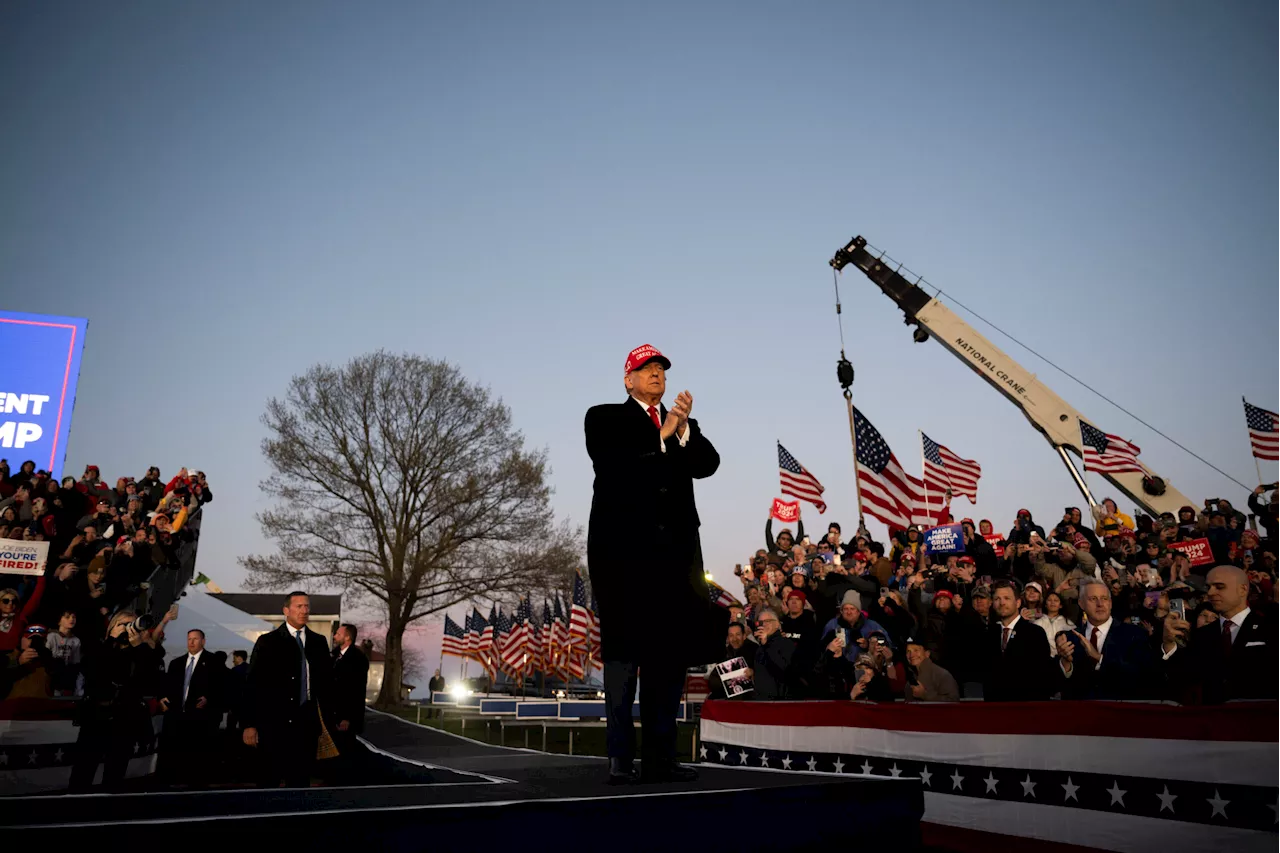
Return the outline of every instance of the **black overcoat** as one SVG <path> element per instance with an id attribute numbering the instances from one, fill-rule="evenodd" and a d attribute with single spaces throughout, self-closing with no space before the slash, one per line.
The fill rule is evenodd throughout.
<path id="1" fill-rule="evenodd" d="M 607 661 L 680 663 L 686 666 L 720 660 L 725 641 L 729 612 L 711 603 L 705 578 L 699 535 L 700 521 L 694 498 L 693 480 L 712 476 L 719 466 L 719 455 L 692 418 L 684 447 L 675 436 L 666 441 L 664 453 L 658 430 L 642 407 L 629 396 L 623 403 L 592 406 L 585 418 L 586 446 L 596 472 L 588 535 L 588 569 L 599 610 L 603 659 Z M 668 409 L 662 406 L 659 417 L 664 420 Z"/>

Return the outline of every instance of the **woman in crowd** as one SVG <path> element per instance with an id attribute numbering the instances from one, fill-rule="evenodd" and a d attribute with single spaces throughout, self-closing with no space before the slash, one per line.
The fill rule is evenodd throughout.
<path id="1" fill-rule="evenodd" d="M 1043 614 L 1030 621 L 1040 626 L 1045 632 L 1048 639 L 1051 655 L 1056 657 L 1056 635 L 1065 630 L 1076 630 L 1077 626 L 1062 613 L 1063 602 L 1061 594 L 1054 589 L 1044 595 L 1043 602 Z"/>

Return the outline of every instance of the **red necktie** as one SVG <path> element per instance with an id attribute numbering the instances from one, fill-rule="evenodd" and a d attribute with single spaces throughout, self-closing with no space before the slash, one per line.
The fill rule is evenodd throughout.
<path id="1" fill-rule="evenodd" d="M 654 425 L 661 431 L 661 424 L 657 408 L 653 406 L 648 406 L 647 411 Z"/>
<path id="2" fill-rule="evenodd" d="M 1099 642 L 1099 632 L 1098 627 L 1094 626 L 1091 633 L 1090 642 L 1100 653 L 1101 650 Z"/>
<path id="3" fill-rule="evenodd" d="M 1008 641 L 1010 636 L 1011 628 L 1006 626 L 1002 630 L 1002 644 L 1001 642 L 1002 651 L 1006 649 Z"/>
<path id="4" fill-rule="evenodd" d="M 1223 619 L 1222 641 L 1221 639 L 1223 655 L 1228 656 L 1232 653 L 1232 631 L 1233 623 L 1229 620 Z"/>

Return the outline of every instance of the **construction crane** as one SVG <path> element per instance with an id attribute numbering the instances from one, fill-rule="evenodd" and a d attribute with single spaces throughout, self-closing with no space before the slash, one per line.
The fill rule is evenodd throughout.
<path id="1" fill-rule="evenodd" d="M 859 235 L 838 251 L 829 263 L 838 273 L 851 264 L 861 270 L 903 311 L 905 324 L 915 327 L 912 339 L 922 344 L 931 337 L 968 366 L 1021 410 L 1028 420 L 1051 444 L 1066 466 L 1072 478 L 1092 508 L 1097 505 L 1084 478 L 1066 451 L 1070 450 L 1083 459 L 1081 423 L 1088 424 L 1105 433 L 1004 352 L 998 348 L 941 302 L 901 275 L 898 270 L 867 251 L 867 241 Z M 1165 480 L 1144 466 L 1145 473 L 1100 473 L 1106 479 L 1153 516 L 1167 511 L 1176 515 L 1181 507 L 1194 504 Z"/>

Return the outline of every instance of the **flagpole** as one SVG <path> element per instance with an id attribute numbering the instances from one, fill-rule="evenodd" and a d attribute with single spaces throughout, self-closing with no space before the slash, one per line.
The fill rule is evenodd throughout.
<path id="1" fill-rule="evenodd" d="M 854 373 L 851 363 L 846 358 L 843 348 L 837 368 L 838 379 L 842 386 L 847 409 L 853 454 L 854 466 L 854 480 L 859 522 L 859 531 L 865 530 L 865 523 L 858 474 L 857 451 L 857 441 L 851 389 Z"/>
<path id="2" fill-rule="evenodd" d="M 1255 469 L 1257 473 L 1259 486 L 1263 484 L 1263 479 L 1261 473 L 1259 460 L 1256 454 L 1253 453 L 1253 444 L 1251 439 L 1251 455 L 1253 456 L 1255 463 Z M 1248 419 L 1248 412 L 1246 407 L 1245 411 L 1246 415 L 1246 432 L 1248 433 L 1249 426 Z M 1242 405 L 1247 406 L 1247 401 L 1242 395 Z"/>
<path id="3" fill-rule="evenodd" d="M 925 498 L 925 504 L 926 512 L 930 511 L 929 491 L 928 489 L 923 446 L 923 431 L 918 429 L 918 444 L 920 449 L 921 467 L 922 475 L 921 480 Z"/>

